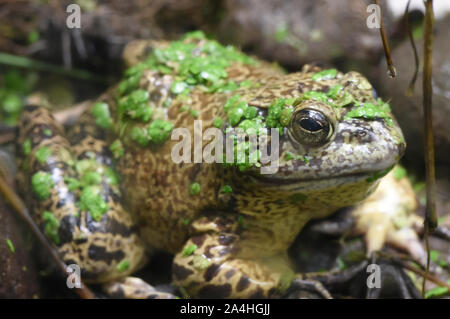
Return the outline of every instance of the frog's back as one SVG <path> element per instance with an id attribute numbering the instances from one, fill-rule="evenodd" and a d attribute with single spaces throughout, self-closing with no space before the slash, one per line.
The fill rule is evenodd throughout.
<path id="1" fill-rule="evenodd" d="M 220 188 L 224 185 L 221 165 L 202 163 L 195 163 L 194 151 L 194 121 L 201 121 L 202 131 L 214 126 L 221 129 L 225 122 L 224 105 L 227 99 L 236 94 L 244 95 L 250 90 L 258 90 L 268 83 L 276 81 L 282 74 L 282 70 L 268 63 L 246 58 L 231 61 L 226 68 L 226 77 L 219 83 L 223 86 L 208 93 L 208 87 L 204 85 L 192 86 L 188 93 L 179 94 L 185 82 L 179 82 L 179 91 L 176 86 L 180 76 L 148 67 L 139 72 L 139 84 L 128 96 L 137 90 L 144 90 L 148 95 L 153 111 L 150 124 L 155 122 L 168 123 L 172 128 L 183 128 L 190 134 L 191 146 L 190 163 L 177 163 L 172 157 L 172 149 L 182 138 L 172 141 L 169 135 L 163 143 L 140 143 L 139 139 L 132 135 L 132 130 L 147 128 L 148 123 L 129 119 L 117 131 L 124 148 L 124 153 L 119 162 L 118 168 L 122 176 L 122 182 L 125 198 L 135 216 L 143 238 L 149 245 L 174 252 L 180 249 L 186 239 L 189 224 L 201 215 L 208 212 L 215 212 L 219 209 L 218 196 Z M 126 60 L 136 63 L 143 52 L 171 46 L 167 42 L 139 41 L 129 45 L 138 52 L 131 52 L 131 49 L 125 50 L 125 54 L 134 56 Z M 116 118 L 120 118 L 120 99 L 126 99 L 126 94 L 116 101 L 108 95 L 103 98 L 110 105 L 119 104 L 116 110 Z"/>

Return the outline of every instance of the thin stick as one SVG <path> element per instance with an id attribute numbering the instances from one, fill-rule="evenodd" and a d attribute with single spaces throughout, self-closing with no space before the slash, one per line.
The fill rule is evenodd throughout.
<path id="1" fill-rule="evenodd" d="M 433 2 L 432 0 L 427 0 L 426 5 L 425 30 L 424 57 L 423 94 L 423 106 L 425 122 L 425 153 L 426 175 L 426 193 L 427 197 L 426 210 L 426 222 L 430 230 L 434 231 L 437 226 L 437 219 L 435 199 L 435 166 L 434 161 L 435 157 L 434 146 L 434 139 L 432 125 L 432 96 L 433 92 L 432 83 L 432 68 L 433 64 L 432 59 L 432 55 L 434 23 Z"/>
<path id="2" fill-rule="evenodd" d="M 450 290 L 450 284 L 432 275 L 427 272 L 417 268 L 411 265 L 404 263 L 400 263 L 402 267 L 403 267 L 423 277 L 439 286 L 445 287 L 446 288 Z"/>
<path id="3" fill-rule="evenodd" d="M 30 216 L 28 210 L 21 200 L 17 195 L 9 186 L 0 174 L 0 192 L 18 214 L 25 222 L 30 228 L 35 235 L 44 247 L 47 249 L 55 263 L 65 276 L 67 273 L 67 267 L 65 263 L 60 259 L 58 255 L 48 242 L 45 236 L 43 235 Z M 81 288 L 76 288 L 75 291 L 82 299 L 93 299 L 96 297 L 84 283 Z"/>
<path id="4" fill-rule="evenodd" d="M 387 38 L 381 12 L 381 9 L 380 11 L 380 33 L 383 45 L 387 63 L 388 75 L 392 78 L 396 77 L 396 69 L 393 63 Z M 376 4 L 380 9 L 381 7 L 378 0 L 376 0 Z"/>
<path id="5" fill-rule="evenodd" d="M 432 55 L 434 23 L 433 0 L 428 0 L 424 3 L 426 8 L 425 19 L 424 62 L 423 79 L 423 103 L 424 117 L 425 151 L 426 185 L 426 195 L 427 199 L 426 204 L 425 229 L 425 239 L 427 246 L 427 267 L 426 272 L 429 272 L 430 254 L 428 244 L 428 234 L 436 229 L 437 225 L 436 200 L 435 197 L 435 183 L 434 142 L 432 122 L 432 96 L 433 92 L 432 85 Z M 423 297 L 425 293 L 426 277 L 423 277 L 422 290 Z"/>
<path id="6" fill-rule="evenodd" d="M 409 270 L 434 283 L 437 285 L 448 288 L 450 291 L 450 284 L 430 274 L 425 270 L 420 269 L 415 266 L 411 265 L 406 258 L 410 257 L 409 256 L 405 256 L 399 255 L 401 257 L 394 256 L 383 252 L 379 252 L 380 255 L 404 268 Z"/>
<path id="7" fill-rule="evenodd" d="M 50 64 L 43 62 L 34 60 L 21 56 L 19 56 L 3 53 L 0 52 L 0 64 L 6 64 L 4 65 L 19 67 L 41 71 L 54 73 L 69 77 L 80 79 L 82 80 L 98 82 L 107 84 L 107 81 L 103 78 L 89 72 L 83 70 L 75 69 L 69 69 L 55 65 Z"/>
<path id="8" fill-rule="evenodd" d="M 407 94 L 411 96 L 413 95 L 414 91 L 414 87 L 418 76 L 420 63 L 416 45 L 415 44 L 414 38 L 411 26 L 409 20 L 409 9 L 411 0 L 408 0 L 404 15 L 409 39 L 413 50 L 415 63 L 415 71 L 412 79 L 407 90 Z"/>

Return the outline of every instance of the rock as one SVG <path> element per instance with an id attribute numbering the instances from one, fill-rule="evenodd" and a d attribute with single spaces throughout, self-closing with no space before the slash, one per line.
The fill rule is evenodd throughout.
<path id="1" fill-rule="evenodd" d="M 250 51 L 269 60 L 274 60 L 285 66 L 297 68 L 306 63 L 327 63 L 342 59 L 349 60 L 376 60 L 382 53 L 382 45 L 378 29 L 369 29 L 366 22 L 370 14 L 366 12 L 368 4 L 374 4 L 371 0 L 354 0 L 342 2 L 333 0 L 297 1 L 276 0 L 272 1 L 248 0 L 227 0 L 225 2 L 224 17 L 217 35 L 224 41 L 239 45 L 245 50 Z M 392 31 L 391 24 L 392 19 L 388 9 L 383 7 L 383 18 L 388 32 Z"/>
<path id="2" fill-rule="evenodd" d="M 391 79 L 386 76 L 386 69 L 384 60 L 379 66 L 378 81 L 379 94 L 385 99 L 391 99 L 391 105 L 394 113 L 404 133 L 407 144 L 405 159 L 408 164 L 423 170 L 424 160 L 424 147 L 423 138 L 424 122 L 423 117 L 422 72 L 420 72 L 415 87 L 414 95 L 408 96 L 406 92 L 414 72 L 415 66 L 413 52 L 409 41 L 405 40 L 398 48 L 393 51 L 393 61 L 396 66 L 398 75 L 395 79 Z M 450 49 L 450 44 L 448 40 L 450 35 L 450 15 L 447 18 L 436 23 L 433 53 L 433 124 L 435 139 L 435 149 L 436 165 L 442 167 L 437 173 L 450 177 L 450 124 L 450 57 L 448 53 Z M 423 39 L 419 39 L 416 43 L 419 55 L 423 66 Z"/>

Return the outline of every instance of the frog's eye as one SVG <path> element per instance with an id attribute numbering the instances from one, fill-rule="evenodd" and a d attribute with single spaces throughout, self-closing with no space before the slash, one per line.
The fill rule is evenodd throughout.
<path id="1" fill-rule="evenodd" d="M 322 112 L 317 110 L 304 108 L 297 111 L 292 116 L 289 129 L 293 137 L 298 143 L 309 146 L 321 146 L 328 142 L 333 134 L 334 126 L 328 117 Z"/>

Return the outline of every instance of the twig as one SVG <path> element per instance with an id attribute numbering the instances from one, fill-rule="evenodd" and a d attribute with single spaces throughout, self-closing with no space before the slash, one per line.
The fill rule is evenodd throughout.
<path id="1" fill-rule="evenodd" d="M 393 63 L 387 38 L 387 36 L 385 30 L 381 12 L 380 13 L 380 33 L 382 40 L 383 45 L 387 63 L 388 75 L 392 78 L 396 77 L 396 69 Z M 381 7 L 378 0 L 376 0 L 376 4 L 380 9 Z"/>
<path id="2" fill-rule="evenodd" d="M 398 265 L 415 273 L 440 286 L 445 287 L 450 289 L 450 284 L 447 283 L 436 277 L 431 274 L 429 274 L 427 270 L 423 270 L 417 267 L 410 264 L 409 256 L 403 255 L 401 254 L 400 253 L 398 257 L 384 252 L 378 252 L 380 255 Z M 419 263 L 416 265 L 420 267 Z"/>
<path id="3" fill-rule="evenodd" d="M 432 85 L 432 55 L 434 23 L 433 0 L 427 0 L 425 3 L 426 10 L 425 15 L 425 27 L 424 56 L 423 85 L 423 100 L 425 141 L 425 158 L 426 180 L 426 198 L 425 233 L 425 239 L 427 247 L 427 263 L 426 274 L 429 270 L 430 258 L 430 253 L 428 245 L 428 235 L 436 229 L 437 225 L 436 201 L 435 196 L 435 187 L 436 183 L 435 179 L 434 146 L 434 141 L 432 123 L 432 96 L 433 92 Z M 422 290 L 423 297 L 425 293 L 426 277 L 423 277 Z"/>
<path id="4" fill-rule="evenodd" d="M 21 200 L 17 195 L 9 186 L 0 174 L 0 192 L 18 214 L 25 222 L 30 228 L 35 235 L 41 243 L 48 251 L 50 255 L 58 267 L 62 272 L 65 276 L 67 273 L 67 267 L 65 263 L 60 259 L 58 255 L 48 242 L 45 236 L 43 235 L 30 216 L 28 210 Z M 82 287 L 74 290 L 82 299 L 94 299 L 95 296 L 86 285 L 82 284 Z"/>
<path id="5" fill-rule="evenodd" d="M 69 69 L 62 67 L 35 60 L 30 59 L 22 56 L 18 56 L 4 53 L 0 53 L 0 64 L 6 64 L 4 65 L 19 67 L 41 71 L 54 73 L 73 78 L 89 81 L 98 82 L 102 83 L 107 84 L 107 82 L 104 78 L 83 70 L 75 69 Z"/>
<path id="6" fill-rule="evenodd" d="M 409 20 L 409 9 L 411 0 L 408 0 L 404 15 L 409 39 L 413 50 L 415 63 L 415 71 L 412 79 L 409 85 L 406 93 L 411 96 L 413 95 L 414 91 L 415 82 L 416 82 L 418 75 L 420 63 L 416 45 L 415 44 L 414 38 L 411 26 Z"/>

